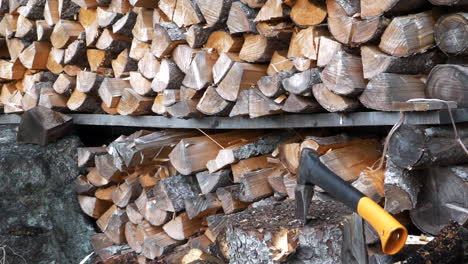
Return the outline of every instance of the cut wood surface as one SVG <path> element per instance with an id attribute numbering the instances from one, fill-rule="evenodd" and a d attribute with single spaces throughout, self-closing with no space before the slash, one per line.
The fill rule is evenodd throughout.
<path id="1" fill-rule="evenodd" d="M 405 102 L 411 99 L 420 98 L 425 98 L 425 88 L 424 84 L 419 76 L 394 74 L 390 73 L 381 73 L 373 78 L 367 85 L 363 93 L 359 98 L 361 103 L 368 108 L 386 111 L 390 111 L 394 110 L 392 104 L 394 102 Z"/>
<path id="2" fill-rule="evenodd" d="M 444 52 L 448 54 L 455 55 L 468 55 L 468 32 L 467 28 L 468 24 L 468 13 L 455 13 L 440 18 L 437 22 L 435 26 L 434 36 L 437 46 Z"/>
<path id="3" fill-rule="evenodd" d="M 448 101 L 455 101 L 459 106 L 464 107 L 468 106 L 468 89 L 467 85 L 468 71 L 468 67 L 460 65 L 445 64 L 434 67 L 428 77 L 426 84 L 426 93 L 429 98 L 433 98 L 440 99 Z"/>
<path id="4" fill-rule="evenodd" d="M 338 95 L 334 93 L 324 84 L 315 84 L 312 88 L 313 94 L 319 104 L 325 109 L 330 112 L 347 112 L 355 110 L 359 107 L 359 102 L 355 99 L 343 96 Z"/>

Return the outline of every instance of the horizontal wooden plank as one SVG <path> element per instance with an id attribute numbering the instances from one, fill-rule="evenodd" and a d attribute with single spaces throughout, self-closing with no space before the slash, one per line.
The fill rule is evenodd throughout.
<path id="1" fill-rule="evenodd" d="M 352 113 L 331 113 L 309 114 L 298 114 L 271 116 L 252 119 L 245 117 L 238 117 L 234 118 L 224 117 L 206 117 L 198 119 L 186 119 L 188 120 L 159 116 L 139 116 L 135 117 L 131 116 L 84 114 L 72 114 L 75 124 L 80 125 L 109 126 L 140 127 L 165 128 L 190 128 L 213 129 L 258 129 L 262 128 L 273 129 L 296 128 L 321 127 L 342 127 L 365 126 L 390 126 L 395 124 L 399 120 L 400 116 L 399 112 L 354 112 Z M 450 124 L 450 119 L 447 110 L 441 110 L 439 111 L 415 112 L 406 112 L 406 124 L 423 125 L 427 125 Z M 453 111 L 453 115 L 456 122 L 468 122 L 468 109 L 457 109 Z M 16 115 L 0 115 L 0 124 L 18 124 L 20 121 L 20 116 Z"/>

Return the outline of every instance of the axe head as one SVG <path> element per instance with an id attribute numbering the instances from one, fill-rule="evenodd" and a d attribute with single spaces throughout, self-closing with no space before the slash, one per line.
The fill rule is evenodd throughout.
<path id="1" fill-rule="evenodd" d="M 301 222 L 306 225 L 309 208 L 314 192 L 314 185 L 297 184 L 295 189 L 296 209 L 296 218 L 301 221 L 303 221 Z"/>

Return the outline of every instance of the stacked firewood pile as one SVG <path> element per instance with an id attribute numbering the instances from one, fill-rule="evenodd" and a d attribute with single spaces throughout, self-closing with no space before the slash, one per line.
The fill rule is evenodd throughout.
<path id="1" fill-rule="evenodd" d="M 468 53 L 466 35 L 468 13 L 455 13 L 465 1 L 451 0 L 382 0 L 376 1 L 360 0 L 159 0 L 1 0 L 0 5 L 1 18 L 0 25 L 0 77 L 2 81 L 0 104 L 5 113 L 20 113 L 39 105 L 62 111 L 132 115 L 158 114 L 184 118 L 202 115 L 248 116 L 252 118 L 286 112 L 299 113 L 323 111 L 338 112 L 353 111 L 363 107 L 384 111 L 395 110 L 393 103 L 415 98 L 437 98 L 458 102 L 458 106 L 468 106 L 466 81 L 468 77 L 468 68 L 458 65 L 466 60 L 458 58 Z M 449 8 L 435 8 L 442 4 Z"/>
<path id="2" fill-rule="evenodd" d="M 390 142 L 388 166 L 378 166 L 382 153 L 382 140 L 374 137 L 339 135 L 325 135 L 323 131 L 308 132 L 284 131 L 236 131 L 209 135 L 195 130 L 164 130 L 156 132 L 140 131 L 128 136 L 121 136 L 106 147 L 90 147 L 78 149 L 78 165 L 87 168 L 87 172 L 76 180 L 79 203 L 84 212 L 95 219 L 102 232 L 93 236 L 91 240 L 96 252 L 103 260 L 129 252 L 138 255 L 142 264 L 148 259 L 163 259 L 169 263 L 187 263 L 202 259 L 216 263 L 254 261 L 246 263 L 276 263 L 310 256 L 317 263 L 330 263 L 338 261 L 351 249 L 364 248 L 367 255 L 367 245 L 379 245 L 378 237 L 369 226 L 361 226 L 361 233 L 356 235 L 358 222 L 344 206 L 330 200 L 327 194 L 317 188 L 317 199 L 311 207 L 312 226 L 302 227 L 294 217 L 294 193 L 301 149 L 308 148 L 316 150 L 324 164 L 345 180 L 382 205 L 410 228 L 413 222 L 424 234 L 435 234 L 452 219 L 462 223 L 468 219 L 466 197 L 468 193 L 467 166 L 456 166 L 427 169 L 428 166 L 468 162 L 468 158 L 453 141 L 449 130 L 428 128 L 423 139 L 421 131 L 412 127 L 403 127 Z M 408 140 L 418 138 L 421 145 L 429 144 L 450 146 L 450 158 L 447 151 L 431 154 L 423 147 L 417 149 L 425 153 L 416 152 L 411 146 L 399 148 L 396 144 L 403 139 Z M 411 157 L 433 155 L 424 160 L 411 159 Z M 396 152 L 406 159 L 393 158 Z M 408 170 L 412 166 L 421 170 Z M 340 227 L 346 222 L 344 230 Z"/>

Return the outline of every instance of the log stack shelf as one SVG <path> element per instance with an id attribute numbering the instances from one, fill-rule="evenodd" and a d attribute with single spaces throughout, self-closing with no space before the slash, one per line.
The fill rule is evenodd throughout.
<path id="1" fill-rule="evenodd" d="M 76 125 L 109 126 L 136 127 L 156 128 L 211 129 L 274 129 L 297 128 L 340 127 L 373 126 L 391 126 L 398 122 L 400 116 L 400 112 L 385 112 L 374 111 L 370 112 L 334 113 L 299 114 L 295 114 L 275 116 L 270 116 L 253 119 L 246 117 L 205 117 L 197 119 L 181 119 L 169 117 L 157 116 L 125 116 L 94 114 L 71 114 Z M 405 124 L 414 125 L 446 125 L 451 123 L 448 110 L 434 110 L 423 112 L 407 112 L 406 117 Z M 456 123 L 468 122 L 468 108 L 451 110 Z M 21 120 L 21 116 L 12 114 L 10 115 L 0 115 L 0 124 L 19 124 Z"/>

